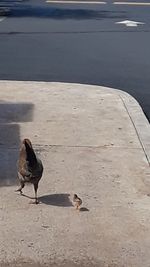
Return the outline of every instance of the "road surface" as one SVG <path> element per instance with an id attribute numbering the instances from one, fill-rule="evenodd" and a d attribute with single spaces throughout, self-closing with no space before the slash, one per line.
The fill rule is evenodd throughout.
<path id="1" fill-rule="evenodd" d="M 42 0 L 22 1 L 14 2 L 9 0 L 1 2 L 1 5 L 9 6 L 11 10 L 11 14 L 7 17 L 0 17 L 0 80 L 26 80 L 45 81 L 68 82 L 94 84 L 121 89 L 133 95 L 140 103 L 149 119 L 150 119 L 150 103 L 149 105 L 150 92 L 149 88 L 150 82 L 150 52 L 149 48 L 150 38 L 150 21 L 149 17 L 150 9 L 150 1 L 128 1 L 121 3 L 121 1 L 103 1 L 104 3 L 69 3 L 53 3 Z M 128 26 L 118 23 L 126 20 L 140 22 L 144 24 Z"/>

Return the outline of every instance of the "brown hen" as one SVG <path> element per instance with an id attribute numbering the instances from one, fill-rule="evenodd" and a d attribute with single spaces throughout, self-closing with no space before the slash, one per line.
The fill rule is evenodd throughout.
<path id="1" fill-rule="evenodd" d="M 25 183 L 30 183 L 34 185 L 35 197 L 35 203 L 38 204 L 38 200 L 37 195 L 38 184 L 42 176 L 43 170 L 43 166 L 41 161 L 36 155 L 34 151 L 30 140 L 28 139 L 24 139 L 22 142 L 20 150 L 19 158 L 18 163 L 18 176 L 20 183 L 20 187 L 15 191 L 20 191 L 21 195 L 23 187 L 24 189 Z"/>

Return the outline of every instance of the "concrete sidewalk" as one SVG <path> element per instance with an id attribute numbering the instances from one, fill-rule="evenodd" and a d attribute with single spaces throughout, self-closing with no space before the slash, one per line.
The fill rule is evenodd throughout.
<path id="1" fill-rule="evenodd" d="M 0 266 L 23 267 L 63 266 L 68 267 L 150 267 L 150 261 L 150 175 L 149 163 L 150 155 L 150 126 L 136 100 L 122 91 L 96 86 L 73 84 L 34 82 L 16 82 L 0 81 L 0 214 Z M 25 137 L 30 138 L 44 165 L 44 174 L 39 186 L 40 205 L 29 205 L 30 199 L 13 192 L 16 188 L 16 164 L 20 142 Z M 73 192 L 79 194 L 83 201 L 83 210 L 79 212 L 74 211 L 71 200 Z M 33 187 L 25 186 L 24 193 L 28 196 L 33 197 Z"/>

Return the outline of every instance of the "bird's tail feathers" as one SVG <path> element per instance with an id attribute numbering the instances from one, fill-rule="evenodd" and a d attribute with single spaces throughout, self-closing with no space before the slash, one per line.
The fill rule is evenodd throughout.
<path id="1" fill-rule="evenodd" d="M 32 147 L 32 145 L 29 139 L 24 139 L 23 142 L 23 148 L 22 146 L 23 150 L 23 153 L 26 154 L 26 159 L 31 167 L 35 165 L 37 163 L 37 159 L 34 151 Z"/>

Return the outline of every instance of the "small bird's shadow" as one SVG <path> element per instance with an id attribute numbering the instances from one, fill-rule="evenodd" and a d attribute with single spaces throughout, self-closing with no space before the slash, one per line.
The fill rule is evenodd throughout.
<path id="1" fill-rule="evenodd" d="M 89 211 L 89 209 L 85 207 L 81 207 L 80 210 L 80 212 L 84 212 Z"/>
<path id="2" fill-rule="evenodd" d="M 52 205 L 62 207 L 68 207 L 73 206 L 71 200 L 69 198 L 70 194 L 67 194 L 63 193 L 61 194 L 54 194 L 46 195 L 39 197 L 39 201 L 42 203 L 49 205 Z"/>

